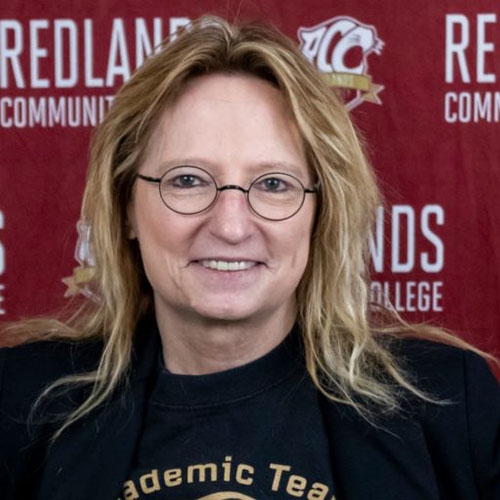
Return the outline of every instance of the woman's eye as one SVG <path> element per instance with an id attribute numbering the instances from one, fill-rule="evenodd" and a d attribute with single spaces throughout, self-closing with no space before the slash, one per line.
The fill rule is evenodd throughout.
<path id="1" fill-rule="evenodd" d="M 259 188 L 268 192 L 279 192 L 287 190 L 287 183 L 283 180 L 278 178 L 272 177 L 264 179 L 257 184 L 259 184 Z"/>
<path id="2" fill-rule="evenodd" d="M 199 186 L 201 183 L 201 181 L 197 176 L 193 175 L 189 175 L 185 174 L 187 175 L 180 175 L 174 178 L 171 182 L 172 186 L 186 188 Z"/>

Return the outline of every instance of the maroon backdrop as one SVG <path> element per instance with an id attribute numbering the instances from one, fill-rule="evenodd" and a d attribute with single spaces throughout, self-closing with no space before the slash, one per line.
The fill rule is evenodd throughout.
<path id="1" fill-rule="evenodd" d="M 82 276 L 73 270 L 85 263 L 84 247 L 75 258 L 78 219 L 91 131 L 109 105 L 116 90 L 159 41 L 187 21 L 209 11 L 223 16 L 267 17 L 298 42 L 306 56 L 323 72 L 332 86 L 342 88 L 351 113 L 368 142 L 371 157 L 387 199 L 385 210 L 381 210 L 372 243 L 374 299 L 390 296 L 393 306 L 410 320 L 429 320 L 451 329 L 481 347 L 500 355 L 500 204 L 499 200 L 500 40 L 500 7 L 497 1 L 402 2 L 390 0 L 384 2 L 308 0 L 303 2 L 255 1 L 109 1 L 85 0 L 71 6 L 66 2 L 13 0 L 0 8 L 0 321 L 57 310 Z"/>

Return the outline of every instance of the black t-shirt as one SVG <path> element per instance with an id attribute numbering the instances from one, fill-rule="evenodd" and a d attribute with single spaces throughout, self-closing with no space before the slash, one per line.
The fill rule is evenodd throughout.
<path id="1" fill-rule="evenodd" d="M 144 428 L 132 469 L 121 493 L 121 499 L 190 500 L 228 500 L 239 499 L 252 500 L 300 498 L 311 500 L 333 500 L 334 494 L 331 462 L 318 396 L 305 368 L 298 334 L 293 331 L 280 345 L 263 357 L 243 366 L 213 374 L 198 376 L 172 374 L 165 370 L 162 358 L 158 364 L 158 377 L 148 405 Z"/>

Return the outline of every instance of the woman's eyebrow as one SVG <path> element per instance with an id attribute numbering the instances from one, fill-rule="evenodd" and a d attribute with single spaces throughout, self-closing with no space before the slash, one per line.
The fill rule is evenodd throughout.
<path id="1" fill-rule="evenodd" d="M 299 178 L 304 177 L 307 173 L 309 169 L 305 166 L 300 166 L 289 162 L 281 161 L 265 161 L 255 165 L 255 170 L 260 172 L 261 171 L 265 173 L 266 171 L 289 173 Z"/>
<path id="2" fill-rule="evenodd" d="M 246 171 L 256 177 L 267 172 L 281 172 L 291 174 L 300 179 L 306 178 L 308 170 L 307 166 L 302 166 L 289 162 L 278 160 L 271 160 L 258 162 L 249 166 Z M 184 157 L 176 159 L 168 160 L 160 163 L 157 170 L 159 176 L 169 169 L 180 166 L 188 165 L 200 167 L 208 170 L 211 174 L 215 175 L 219 174 L 221 169 L 213 162 L 205 158 L 197 157 Z"/>
<path id="3" fill-rule="evenodd" d="M 182 166 L 195 166 L 203 168 L 211 171 L 216 168 L 215 164 L 212 164 L 209 160 L 198 157 L 185 157 L 181 158 L 163 161 L 158 165 L 157 170 L 158 174 L 162 174 L 171 168 Z"/>

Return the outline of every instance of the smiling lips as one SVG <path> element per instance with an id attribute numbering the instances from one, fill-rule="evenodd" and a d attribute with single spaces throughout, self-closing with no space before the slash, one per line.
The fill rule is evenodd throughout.
<path id="1" fill-rule="evenodd" d="M 208 259 L 206 260 L 200 260 L 198 261 L 203 267 L 214 270 L 221 271 L 242 271 L 250 269 L 258 265 L 259 263 L 255 261 L 230 261 L 220 260 Z"/>

